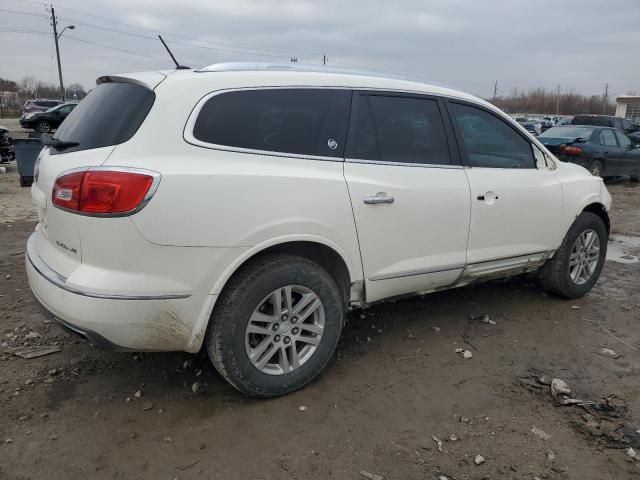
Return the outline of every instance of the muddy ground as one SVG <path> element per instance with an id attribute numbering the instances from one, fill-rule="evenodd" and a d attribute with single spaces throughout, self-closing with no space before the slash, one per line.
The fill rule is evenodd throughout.
<path id="1" fill-rule="evenodd" d="M 387 304 L 350 314 L 337 354 L 323 375 L 302 391 L 269 401 L 246 398 L 229 387 L 210 365 L 205 354 L 164 353 L 142 354 L 103 352 L 61 330 L 48 314 L 43 314 L 29 291 L 23 266 L 25 243 L 35 224 L 27 190 L 18 186 L 14 165 L 0 179 L 0 479 L 317 479 L 362 479 L 361 470 L 388 479 L 623 479 L 639 477 L 640 463 L 626 455 L 628 446 L 640 447 L 640 339 L 640 222 L 640 187 L 622 181 L 608 184 L 614 199 L 612 256 L 593 292 L 581 300 L 567 301 L 547 296 L 530 280 L 523 278 L 468 287 Z M 560 406 L 552 399 L 545 375 L 564 379 L 572 389 L 572 396 L 595 401 L 610 399 L 593 407 Z M 60 345 L 61 352 L 29 360 L 7 353 L 13 347 L 26 344 Z M 605 346 L 621 355 L 617 360 L 597 354 Z M 488 313 L 495 326 L 469 317 Z M 474 356 L 465 360 L 455 348 L 467 348 Z M 485 463 L 475 464 L 479 454 Z"/>

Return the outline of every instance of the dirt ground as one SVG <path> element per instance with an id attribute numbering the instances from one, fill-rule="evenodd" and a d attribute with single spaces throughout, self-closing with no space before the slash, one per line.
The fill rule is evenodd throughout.
<path id="1" fill-rule="evenodd" d="M 30 292 L 24 273 L 24 243 L 36 224 L 27 189 L 18 187 L 14 164 L 0 180 L 0 479 L 355 479 L 365 479 L 361 471 L 389 479 L 623 479 L 640 477 L 640 463 L 625 452 L 629 446 L 640 447 L 640 293 L 640 187 L 622 181 L 608 184 L 614 199 L 612 254 L 595 289 L 586 297 L 572 302 L 547 296 L 530 280 L 522 278 L 473 286 L 377 306 L 350 315 L 336 356 L 324 373 L 305 390 L 269 401 L 245 398 L 228 386 L 210 365 L 205 354 L 164 353 L 142 354 L 104 352 L 64 332 L 38 306 Z M 568 382 L 573 397 L 599 402 L 585 407 L 557 404 L 547 383 L 554 376 Z M 60 352 L 29 360 L 7 353 L 13 347 L 25 345 L 60 345 Z M 603 346 L 621 355 L 616 359 L 600 355 Z M 495 324 L 484 323 L 474 316 L 486 313 Z M 469 349 L 473 358 L 465 359 L 455 348 Z"/>

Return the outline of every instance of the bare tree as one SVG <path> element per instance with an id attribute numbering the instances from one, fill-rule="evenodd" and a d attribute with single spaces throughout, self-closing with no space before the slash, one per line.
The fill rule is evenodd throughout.
<path id="1" fill-rule="evenodd" d="M 22 97 L 26 98 L 31 97 L 35 97 L 37 94 L 37 86 L 38 82 L 33 75 L 25 75 L 18 83 L 19 91 Z"/>

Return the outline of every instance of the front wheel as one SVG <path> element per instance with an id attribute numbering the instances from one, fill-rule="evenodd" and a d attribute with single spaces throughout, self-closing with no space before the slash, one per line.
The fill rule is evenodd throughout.
<path id="1" fill-rule="evenodd" d="M 345 315 L 344 302 L 334 279 L 320 265 L 304 258 L 286 255 L 269 255 L 256 260 L 236 273 L 224 290 L 214 309 L 208 330 L 206 344 L 209 355 L 215 367 L 236 389 L 251 396 L 267 398 L 289 393 L 304 386 L 321 372 L 331 357 L 340 337 Z"/>
<path id="2" fill-rule="evenodd" d="M 50 130 L 50 125 L 47 121 L 41 120 L 43 121 L 38 121 L 34 128 L 37 132 L 42 133 L 48 133 Z"/>
<path id="3" fill-rule="evenodd" d="M 608 234 L 603 220 L 598 216 L 589 212 L 583 212 L 577 218 L 569 230 L 554 257 L 541 268 L 538 274 L 541 286 L 547 291 L 566 298 L 574 298 L 581 297 L 590 291 L 600 276 L 605 260 L 607 250 Z"/>

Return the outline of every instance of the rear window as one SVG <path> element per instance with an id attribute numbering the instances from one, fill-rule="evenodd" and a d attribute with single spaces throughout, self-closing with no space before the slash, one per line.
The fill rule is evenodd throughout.
<path id="1" fill-rule="evenodd" d="M 116 145 L 127 141 L 134 135 L 146 117 L 155 99 L 155 94 L 147 88 L 136 84 L 126 83 L 104 83 L 99 85 L 87 95 L 69 115 L 54 134 L 54 138 L 67 142 L 78 142 L 77 146 L 64 149 L 64 153 Z M 61 153 L 53 149 L 51 153 Z"/>
<path id="2" fill-rule="evenodd" d="M 592 128 L 578 127 L 554 127 L 542 133 L 539 138 L 547 137 L 545 138 L 583 138 L 587 140 L 592 136 L 593 130 Z"/>
<path id="3" fill-rule="evenodd" d="M 349 112 L 350 91 L 325 89 L 261 89 L 229 92 L 213 96 L 204 104 L 197 117 L 193 131 L 195 139 L 209 144 L 269 152 L 320 156 L 341 157 L 343 153 Z"/>

